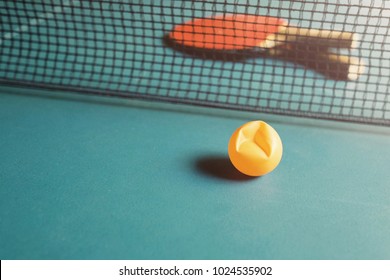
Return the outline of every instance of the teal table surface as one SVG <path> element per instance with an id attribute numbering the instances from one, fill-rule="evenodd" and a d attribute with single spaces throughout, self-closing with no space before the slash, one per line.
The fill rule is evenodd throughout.
<path id="1" fill-rule="evenodd" d="M 64 93 L 0 87 L 0 259 L 390 259 L 390 128 L 378 127 L 230 111 L 178 105 L 153 103 Z M 264 119 L 280 133 L 284 146 L 283 160 L 275 171 L 263 177 L 251 178 L 239 174 L 230 164 L 227 153 L 227 145 L 232 132 L 242 124 L 253 119 Z"/>

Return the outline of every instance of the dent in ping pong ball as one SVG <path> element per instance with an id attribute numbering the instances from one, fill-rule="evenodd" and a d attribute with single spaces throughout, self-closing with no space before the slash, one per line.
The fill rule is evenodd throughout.
<path id="1" fill-rule="evenodd" d="M 231 137 L 229 142 L 228 149 L 229 157 L 232 163 L 240 172 L 250 176 L 261 176 L 267 174 L 277 167 L 281 160 L 283 151 L 282 142 L 276 130 L 266 123 L 262 121 L 251 121 L 238 128 Z"/>

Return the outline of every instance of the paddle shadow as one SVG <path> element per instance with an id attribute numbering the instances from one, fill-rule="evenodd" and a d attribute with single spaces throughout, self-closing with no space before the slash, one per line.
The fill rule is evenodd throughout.
<path id="1" fill-rule="evenodd" d="M 185 46 L 176 42 L 169 37 L 169 35 L 165 35 L 163 38 L 163 44 L 167 47 L 185 54 L 192 57 L 201 59 L 228 62 L 244 62 L 249 59 L 259 58 L 266 59 L 274 59 L 286 62 L 305 69 L 313 71 L 321 75 L 325 78 L 340 81 L 348 81 L 350 76 L 349 64 L 345 61 L 329 60 L 328 56 L 324 56 L 324 53 L 329 50 L 319 45 L 308 45 L 299 43 L 293 44 L 289 44 L 289 48 L 276 48 L 276 50 L 270 53 L 259 51 L 256 48 L 243 50 L 229 51 L 212 50 Z M 357 79 L 358 76 L 363 73 L 364 66 L 361 66 L 357 72 L 356 76 L 353 80 Z M 358 61 L 356 58 L 354 61 Z"/>
<path id="2" fill-rule="evenodd" d="M 254 51 L 222 51 L 192 47 L 190 47 L 180 44 L 169 38 L 169 35 L 165 35 L 163 38 L 163 44 L 167 47 L 185 54 L 189 56 L 202 59 L 229 62 L 243 62 L 248 59 L 252 58 L 261 57 L 267 57 L 261 53 Z"/>

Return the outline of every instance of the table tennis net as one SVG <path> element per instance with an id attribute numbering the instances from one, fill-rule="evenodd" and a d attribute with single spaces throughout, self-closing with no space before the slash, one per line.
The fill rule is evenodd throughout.
<path id="1" fill-rule="evenodd" d="M 390 1 L 369 1 L 357 0 L 335 1 L 279 1 L 275 0 L 251 1 L 76 1 L 69 0 L 32 1 L 0 1 L 0 84 L 35 87 L 94 94 L 133 98 L 279 114 L 385 125 L 390 125 Z M 341 31 L 356 34 L 359 38 L 354 48 L 342 46 L 325 46 L 323 42 L 311 41 L 289 42 L 264 53 L 257 47 L 231 52 L 185 46 L 169 37 L 170 32 L 178 25 L 199 18 L 206 18 L 226 15 L 266 15 L 285 19 L 290 26 L 329 31 Z M 345 65 L 356 64 L 351 77 L 345 73 Z M 342 65 L 329 63 L 324 55 L 337 61 L 342 57 Z M 233 34 L 239 30 L 231 29 Z"/>

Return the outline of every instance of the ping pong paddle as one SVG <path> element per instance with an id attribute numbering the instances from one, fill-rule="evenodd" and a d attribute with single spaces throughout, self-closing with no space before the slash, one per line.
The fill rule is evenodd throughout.
<path id="1" fill-rule="evenodd" d="M 286 20 L 275 17 L 243 14 L 226 14 L 203 18 L 197 18 L 175 26 L 173 30 L 168 34 L 169 38 L 177 43 L 186 47 L 222 51 L 241 51 L 245 50 L 266 51 L 277 46 L 289 43 L 299 42 L 322 46 L 337 48 L 352 48 L 356 46 L 357 38 L 355 34 L 350 32 L 334 31 L 301 28 L 289 25 Z"/>

